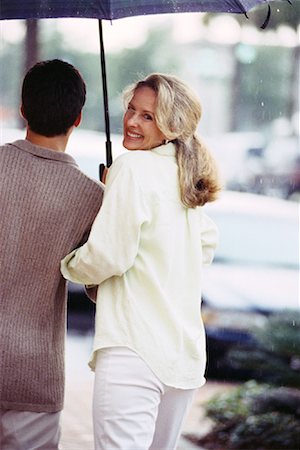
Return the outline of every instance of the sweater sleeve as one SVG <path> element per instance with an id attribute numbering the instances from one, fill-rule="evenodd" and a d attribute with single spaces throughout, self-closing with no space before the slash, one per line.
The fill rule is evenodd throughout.
<path id="1" fill-rule="evenodd" d="M 214 255 L 215 249 L 217 245 L 219 236 L 218 230 L 215 224 L 207 215 L 203 213 L 202 220 L 202 230 L 201 234 L 202 250 L 202 261 L 203 265 L 208 265 L 212 262 Z"/>
<path id="2" fill-rule="evenodd" d="M 120 276 L 128 270 L 133 264 L 138 250 L 141 226 L 148 218 L 144 196 L 135 176 L 134 167 L 127 163 L 128 158 L 121 157 L 117 158 L 110 169 L 107 180 L 102 207 L 95 220 L 88 240 L 83 246 L 67 255 L 61 262 L 61 270 L 64 277 L 74 282 L 90 285 L 98 285 L 112 276 Z"/>

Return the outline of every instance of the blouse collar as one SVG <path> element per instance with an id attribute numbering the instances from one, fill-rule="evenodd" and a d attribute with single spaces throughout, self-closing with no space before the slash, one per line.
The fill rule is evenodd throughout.
<path id="1" fill-rule="evenodd" d="M 152 151 L 163 156 L 175 156 L 176 152 L 176 150 L 175 145 L 171 142 L 167 143 L 169 144 L 165 144 L 158 147 L 153 148 Z"/>

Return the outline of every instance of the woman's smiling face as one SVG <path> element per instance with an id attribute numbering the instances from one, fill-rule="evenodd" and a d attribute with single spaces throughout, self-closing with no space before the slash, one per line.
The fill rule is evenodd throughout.
<path id="1" fill-rule="evenodd" d="M 155 114 L 156 98 L 156 94 L 151 88 L 144 86 L 137 88 L 134 95 L 129 103 L 123 119 L 123 144 L 126 149 L 131 150 L 149 150 L 163 144 L 166 138 L 156 125 Z"/>

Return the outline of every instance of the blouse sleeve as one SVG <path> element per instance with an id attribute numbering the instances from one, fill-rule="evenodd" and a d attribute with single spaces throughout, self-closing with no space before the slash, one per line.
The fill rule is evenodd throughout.
<path id="1" fill-rule="evenodd" d="M 133 167 L 127 163 L 127 158 L 123 155 L 117 158 L 111 167 L 108 176 L 102 206 L 94 222 L 88 240 L 83 246 L 67 255 L 61 262 L 61 272 L 66 279 L 87 285 L 98 285 L 112 276 L 119 276 L 126 272 L 133 264 L 138 251 L 141 226 L 148 219 L 147 209 L 143 193 L 136 179 Z"/>
<path id="2" fill-rule="evenodd" d="M 202 250 L 202 261 L 203 265 L 208 265 L 212 262 L 214 255 L 215 249 L 217 245 L 219 236 L 218 230 L 214 222 L 205 214 L 203 214 L 202 221 L 202 230 L 201 234 Z"/>

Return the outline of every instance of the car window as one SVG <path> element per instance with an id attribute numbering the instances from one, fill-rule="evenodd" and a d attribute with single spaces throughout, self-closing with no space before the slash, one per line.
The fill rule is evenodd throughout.
<path id="1" fill-rule="evenodd" d="M 220 240 L 219 245 L 216 251 L 215 261 L 221 261 L 227 263 L 270 265 L 297 267 L 299 261 L 298 244 L 299 239 L 298 232 L 298 221 L 291 218 L 279 217 L 264 217 L 245 215 L 230 212 L 226 214 L 225 212 L 219 213 L 209 213 L 219 227 L 220 233 Z"/>

